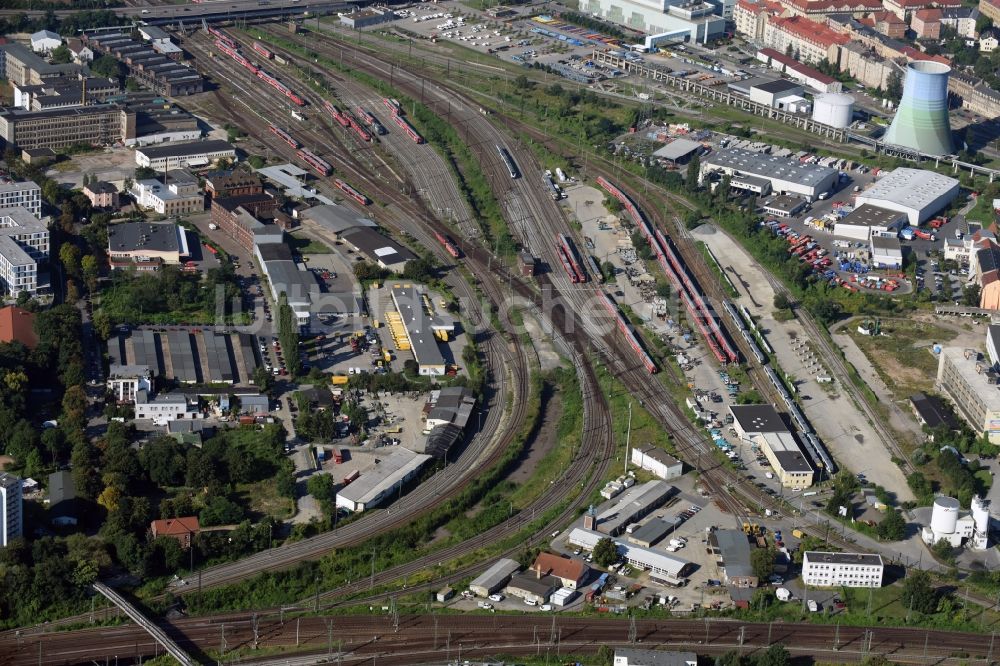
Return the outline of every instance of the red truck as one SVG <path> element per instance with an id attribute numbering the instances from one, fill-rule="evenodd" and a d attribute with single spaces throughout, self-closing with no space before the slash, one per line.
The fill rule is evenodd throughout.
<path id="1" fill-rule="evenodd" d="M 343 453 L 341 449 L 335 449 L 333 455 L 335 464 L 343 464 Z"/>
<path id="2" fill-rule="evenodd" d="M 357 470 L 355 470 L 348 475 L 344 477 L 343 481 L 345 486 L 358 479 L 361 473 Z"/>
<path id="3" fill-rule="evenodd" d="M 913 233 L 917 237 L 925 240 L 936 241 L 936 235 L 930 232 L 920 229 L 915 229 Z"/>

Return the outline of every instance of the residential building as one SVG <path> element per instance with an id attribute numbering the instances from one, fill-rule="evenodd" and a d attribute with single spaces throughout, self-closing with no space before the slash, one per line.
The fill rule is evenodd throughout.
<path id="1" fill-rule="evenodd" d="M 206 140 L 184 143 L 172 143 L 164 145 L 146 146 L 136 149 L 136 165 L 142 167 L 148 167 L 160 172 L 171 169 L 209 165 L 221 159 L 236 160 L 236 152 L 232 145 L 225 141 L 219 140 Z"/>
<path id="2" fill-rule="evenodd" d="M 989 31 L 984 31 L 980 37 L 978 43 L 978 45 L 980 52 L 989 54 L 995 51 L 1000 45 L 996 31 L 991 30 Z"/>
<path id="3" fill-rule="evenodd" d="M 66 42 L 68 48 L 72 56 L 74 63 L 82 65 L 93 61 L 94 57 L 93 51 L 78 38 L 69 38 Z"/>
<path id="4" fill-rule="evenodd" d="M 128 222 L 109 226 L 108 231 L 108 253 L 112 268 L 123 268 L 130 267 L 142 270 L 157 270 L 162 264 L 178 264 L 190 254 L 185 230 L 175 223 L 170 222 L 162 223 Z"/>
<path id="5" fill-rule="evenodd" d="M 359 478 L 340 489 L 336 496 L 336 506 L 352 512 L 362 512 L 380 505 L 394 495 L 402 492 L 402 487 L 417 475 L 426 463 L 432 458 L 428 455 L 414 453 L 404 448 L 396 447 L 387 455 L 376 454 L 376 464 L 374 468 L 361 474 Z"/>
<path id="6" fill-rule="evenodd" d="M 704 182 L 706 175 L 718 172 L 725 175 L 751 176 L 769 181 L 775 193 L 797 195 L 809 201 L 815 200 L 822 193 L 831 191 L 838 181 L 839 175 L 836 169 L 816 165 L 804 164 L 795 159 L 786 158 L 734 148 L 726 148 L 714 152 L 703 158 L 700 163 L 699 182 Z"/>
<path id="7" fill-rule="evenodd" d="M 268 194 L 259 191 L 259 193 L 236 196 L 213 196 L 211 204 L 211 221 L 247 251 L 252 251 L 255 245 L 272 242 L 282 243 L 283 231 L 272 223 L 261 220 L 273 218 L 278 202 Z"/>
<path id="8" fill-rule="evenodd" d="M 1000 445 L 1000 373 L 993 369 L 989 361 L 975 350 L 956 347 L 945 347 L 940 351 L 936 388 L 942 395 L 951 401 L 957 414 L 963 418 L 975 433 L 985 433 L 992 443 Z"/>
<path id="9" fill-rule="evenodd" d="M 7 209 L 19 207 L 23 208 L 40 220 L 42 202 L 40 186 L 31 181 L 20 182 L 0 183 L 0 209 Z"/>
<path id="10" fill-rule="evenodd" d="M 894 13 L 901 19 L 905 21 L 910 19 L 913 14 L 923 9 L 936 8 L 957 8 L 962 6 L 961 0 L 883 0 L 883 4 L 887 10 Z"/>
<path id="11" fill-rule="evenodd" d="M 975 7 L 949 7 L 942 10 L 941 24 L 955 30 L 959 36 L 968 39 L 974 39 L 976 36 L 976 26 L 980 13 L 979 9 Z"/>
<path id="12" fill-rule="evenodd" d="M 91 203 L 94 208 L 104 208 L 117 209 L 119 206 L 119 194 L 117 188 L 111 183 L 104 181 L 97 181 L 84 185 L 83 192 Z"/>
<path id="13" fill-rule="evenodd" d="M 803 582 L 807 585 L 818 587 L 846 587 L 850 588 L 881 587 L 884 567 L 881 555 L 877 554 L 847 553 L 838 553 L 815 551 L 807 551 L 803 554 L 802 571 Z"/>
<path id="14" fill-rule="evenodd" d="M 883 10 L 881 0 L 780 0 L 787 10 L 789 14 L 808 18 L 814 21 L 822 21 L 823 17 L 838 15 L 852 16 Z"/>
<path id="15" fill-rule="evenodd" d="M 106 384 L 108 391 L 118 403 L 134 403 L 140 391 L 146 391 L 147 395 L 153 391 L 153 385 L 152 374 L 148 365 L 124 365 L 112 363 L 109 368 Z"/>
<path id="16" fill-rule="evenodd" d="M 21 478 L 5 472 L 0 472 L 0 547 L 6 547 L 10 545 L 11 541 L 22 536 L 23 532 L 22 483 Z"/>
<path id="17" fill-rule="evenodd" d="M 264 192 L 263 185 L 258 175 L 245 169 L 234 169 L 209 174 L 205 179 L 205 189 L 209 196 L 214 199 L 218 197 L 239 197 L 251 195 L 259 195 Z"/>
<path id="18" fill-rule="evenodd" d="M 30 35 L 31 51 L 48 55 L 55 49 L 62 45 L 62 39 L 59 34 L 49 30 L 42 30 Z"/>
<path id="19" fill-rule="evenodd" d="M 678 459 L 660 448 L 650 445 L 632 447 L 631 454 L 631 462 L 650 472 L 660 479 L 667 480 L 678 478 L 683 474 L 683 463 Z"/>
<path id="20" fill-rule="evenodd" d="M 0 73 L 13 85 L 36 85 L 53 78 L 64 77 L 78 77 L 86 71 L 82 65 L 76 64 L 52 65 L 24 45 L 14 42 L 0 44 Z"/>
<path id="21" fill-rule="evenodd" d="M 765 28 L 770 17 L 782 16 L 787 9 L 779 2 L 768 0 L 739 0 L 733 10 L 733 17 L 736 33 L 756 43 L 761 43 L 764 39 Z"/>
<path id="22" fill-rule="evenodd" d="M 165 425 L 174 420 L 200 418 L 202 413 L 197 410 L 197 400 L 190 400 L 186 395 L 179 393 L 166 393 L 151 397 L 147 390 L 141 389 L 135 395 L 135 419 L 140 420 L 151 420 L 158 425 Z"/>
<path id="23" fill-rule="evenodd" d="M 719 566 L 723 572 L 726 584 L 739 588 L 753 588 L 758 586 L 760 581 L 754 571 L 751 561 L 751 546 L 747 536 L 743 531 L 735 529 L 724 529 L 713 531 L 709 537 L 709 543 L 714 552 L 720 556 Z"/>
<path id="24" fill-rule="evenodd" d="M 873 13 L 868 21 L 862 19 L 862 23 L 869 23 L 874 30 L 890 38 L 902 38 L 906 35 L 907 25 L 904 21 L 893 13 L 886 11 Z"/>
<path id="25" fill-rule="evenodd" d="M 900 167 L 894 170 L 877 181 L 873 186 L 857 195 L 856 205 L 868 204 L 905 213 L 911 226 L 918 226 L 946 207 L 959 193 L 959 180 L 927 170 Z"/>
<path id="26" fill-rule="evenodd" d="M 33 293 L 38 289 L 38 263 L 48 260 L 50 236 L 46 222 L 38 219 L 24 207 L 0 208 L 0 284 L 7 294 L 16 295 L 22 292 Z"/>
<path id="27" fill-rule="evenodd" d="M 850 39 L 845 35 L 838 33 L 827 26 L 800 16 L 793 16 L 788 18 L 776 17 L 769 19 L 764 31 L 763 44 L 784 54 L 790 48 L 795 59 L 805 63 L 816 63 L 826 61 L 837 62 L 837 47 L 847 43 Z"/>
<path id="28" fill-rule="evenodd" d="M 953 70 L 948 80 L 948 90 L 952 97 L 960 100 L 962 108 L 987 118 L 995 118 L 1000 117 L 1000 92 L 996 91 L 983 80 L 965 73 Z M 988 43 L 991 52 L 997 48 L 998 42 L 996 36 L 991 34 L 987 38 L 993 40 Z M 982 40 L 980 42 L 980 49 L 985 51 Z"/>
<path id="29" fill-rule="evenodd" d="M 910 26 L 914 31 L 919 39 L 935 40 L 940 38 L 940 33 L 943 13 L 941 9 L 936 8 L 925 8 L 915 11 L 912 15 Z"/>
<path id="30" fill-rule="evenodd" d="M 891 75 L 899 70 L 898 66 L 893 62 L 877 54 L 874 49 L 859 42 L 851 42 L 840 47 L 839 56 L 839 71 L 846 73 L 867 87 L 885 89 Z"/>
<path id="31" fill-rule="evenodd" d="M 979 0 L 978 7 L 981 14 L 988 17 L 995 23 L 1000 23 L 1000 0 Z"/>
<path id="32" fill-rule="evenodd" d="M 1000 310 L 1000 248 L 992 242 L 987 242 L 970 255 L 970 276 L 980 287 L 980 308 L 994 310 Z"/>
<path id="33" fill-rule="evenodd" d="M 192 545 L 195 536 L 201 532 L 198 516 L 187 516 L 174 518 L 155 520 L 150 523 L 150 531 L 153 539 L 162 536 L 170 537 L 176 539 L 184 550 L 189 549 Z"/>
<path id="34" fill-rule="evenodd" d="M 590 571 L 586 563 L 582 560 L 546 552 L 540 552 L 528 571 L 533 572 L 538 577 L 552 576 L 558 579 L 564 588 L 577 589 L 584 583 Z"/>
<path id="35" fill-rule="evenodd" d="M 698 662 L 697 654 L 693 652 L 679 652 L 626 648 L 615 648 L 613 666 L 697 666 Z"/>
<path id="36" fill-rule="evenodd" d="M 119 104 L 95 104 L 83 106 L 72 106 L 34 111 L 19 109 L 10 109 L 0 112 L 0 138 L 22 149 L 48 148 L 57 151 L 76 145 L 105 146 L 126 142 L 135 138 L 135 114 Z"/>
<path id="37" fill-rule="evenodd" d="M 78 523 L 78 510 L 76 498 L 75 486 L 71 472 L 67 470 L 61 470 L 49 475 L 47 487 L 48 493 L 48 514 L 50 521 L 54 524 L 62 526 L 72 526 Z"/>
<path id="38" fill-rule="evenodd" d="M 18 342 L 30 349 L 34 349 L 38 342 L 38 337 L 34 328 L 35 314 L 13 305 L 0 308 L 0 342 L 7 343 Z"/>

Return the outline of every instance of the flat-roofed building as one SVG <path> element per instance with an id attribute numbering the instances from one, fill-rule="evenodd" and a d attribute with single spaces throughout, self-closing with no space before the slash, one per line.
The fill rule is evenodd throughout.
<path id="1" fill-rule="evenodd" d="M 1000 374 L 993 368 L 991 363 L 976 350 L 957 347 L 945 347 L 940 351 L 936 388 L 952 402 L 958 415 L 964 419 L 976 434 L 985 433 L 993 444 L 1000 444 Z"/>
<path id="2" fill-rule="evenodd" d="M 13 540 L 22 536 L 23 532 L 23 494 L 21 478 L 7 472 L 0 472 L 0 547 L 8 547 Z"/>
<path id="3" fill-rule="evenodd" d="M 698 662 L 697 654 L 690 652 L 680 652 L 626 648 L 615 648 L 613 666 L 697 666 Z"/>
<path id="4" fill-rule="evenodd" d="M 386 456 L 376 453 L 376 467 L 361 474 L 358 478 L 341 489 L 336 496 L 336 506 L 354 512 L 362 512 L 377 506 L 389 498 L 393 493 L 397 493 L 405 483 L 416 476 L 427 462 L 432 458 L 428 455 L 415 453 L 397 446 Z"/>
<path id="5" fill-rule="evenodd" d="M 792 434 L 787 432 L 763 433 L 752 440 L 758 444 L 775 471 L 777 477 L 784 487 L 803 489 L 812 486 L 814 470 L 811 464 L 804 454 L 800 446 Z"/>
<path id="6" fill-rule="evenodd" d="M 78 77 L 85 71 L 82 65 L 76 64 L 53 65 L 23 45 L 15 42 L 0 45 L 0 71 L 5 79 L 14 85 L 36 85 L 41 84 L 45 81 L 60 77 Z"/>
<path id="7" fill-rule="evenodd" d="M 805 584 L 818 587 L 881 588 L 884 569 L 884 564 L 880 554 L 838 553 L 815 551 L 806 551 L 803 556 L 802 567 L 802 579 Z"/>
<path id="8" fill-rule="evenodd" d="M 768 180 L 773 191 L 782 194 L 792 194 L 800 196 L 810 201 L 815 200 L 820 194 L 831 191 L 838 181 L 839 175 L 837 170 L 827 167 L 802 163 L 797 160 L 733 148 L 727 148 L 715 152 L 702 159 L 700 165 L 699 182 L 703 182 L 708 173 L 719 172 L 728 175 L 752 176 Z"/>
<path id="9" fill-rule="evenodd" d="M 389 285 L 393 303 L 401 320 L 409 346 L 419 367 L 419 375 L 441 376 L 445 374 L 447 368 L 445 360 L 438 345 L 438 338 L 434 326 L 434 318 L 425 309 L 422 291 L 419 285 L 395 283 Z"/>
<path id="10" fill-rule="evenodd" d="M 538 604 L 546 604 L 553 592 L 560 588 L 560 580 L 554 576 L 537 576 L 535 572 L 526 571 L 512 576 L 506 587 L 508 595 Z"/>
<path id="11" fill-rule="evenodd" d="M 217 197 L 240 197 L 250 195 L 258 195 L 263 193 L 263 185 L 260 178 L 257 174 L 245 169 L 235 169 L 209 174 L 205 180 L 205 190 L 213 199 Z"/>
<path id="12" fill-rule="evenodd" d="M 23 208 L 37 218 L 41 218 L 41 187 L 32 181 L 20 182 L 0 183 L 0 209 Z"/>
<path id="13" fill-rule="evenodd" d="M 804 210 L 808 202 L 799 197 L 786 195 L 777 195 L 766 200 L 761 204 L 761 208 L 765 214 L 785 218 L 794 217 Z"/>
<path id="14" fill-rule="evenodd" d="M 870 241 L 870 249 L 871 265 L 877 268 L 892 268 L 897 269 L 901 267 L 903 262 L 902 249 L 899 239 L 895 236 L 880 235 L 872 234 Z"/>
<path id="15" fill-rule="evenodd" d="M 140 390 L 151 392 L 153 388 L 152 374 L 149 367 L 145 365 L 123 365 L 114 363 L 109 366 L 109 370 L 106 382 L 108 391 L 118 403 L 134 403 Z"/>
<path id="16" fill-rule="evenodd" d="M 267 280 L 267 284 L 275 302 L 279 302 L 283 296 L 293 312 L 299 326 L 304 329 L 309 327 L 316 300 L 320 294 L 320 289 L 313 273 L 302 268 L 292 258 L 291 248 L 283 242 L 254 243 L 254 255 L 257 259 Z M 274 225 L 266 225 L 280 233 L 284 233 Z"/>
<path id="17" fill-rule="evenodd" d="M 219 140 L 195 141 L 197 142 L 177 143 L 141 147 L 136 149 L 136 164 L 141 167 L 147 167 L 161 172 L 165 170 L 199 166 L 206 166 L 216 162 L 221 159 L 235 160 L 236 152 L 232 145 L 225 141 Z"/>
<path id="18" fill-rule="evenodd" d="M 788 428 L 778 412 L 771 405 L 733 405 L 729 407 L 733 420 L 733 425 L 739 437 L 748 441 L 763 433 L 770 432 L 787 432 Z"/>
<path id="19" fill-rule="evenodd" d="M 907 213 L 868 204 L 862 204 L 853 211 L 836 222 L 834 226 L 834 235 L 841 236 L 863 241 L 868 241 L 871 236 L 897 232 L 908 224 Z"/>
<path id="20" fill-rule="evenodd" d="M 676 517 L 671 518 L 654 518 L 627 535 L 626 540 L 631 543 L 644 548 L 651 548 L 667 536 L 675 531 L 680 526 L 680 519 Z"/>
<path id="21" fill-rule="evenodd" d="M 513 574 L 519 572 L 520 566 L 514 559 L 501 558 L 470 583 L 469 590 L 474 594 L 481 597 L 486 597 L 499 591 L 509 582 Z"/>
<path id="22" fill-rule="evenodd" d="M 29 111 L 21 109 L 9 109 L 0 113 L 0 137 L 8 143 L 29 150 L 47 148 L 57 151 L 76 145 L 107 146 L 135 138 L 135 113 L 118 104 L 98 104 Z"/>
<path id="23" fill-rule="evenodd" d="M 112 268 L 134 268 L 140 270 L 157 270 L 162 264 L 178 264 L 190 254 L 185 230 L 174 222 L 161 223 L 129 222 L 110 226 L 108 230 L 108 253 Z"/>
<path id="24" fill-rule="evenodd" d="M 662 147 L 654 152 L 653 156 L 657 158 L 666 160 L 674 164 L 680 164 L 688 162 L 691 157 L 702 150 L 702 145 L 700 142 L 682 138 L 677 138 Z"/>
<path id="25" fill-rule="evenodd" d="M 165 425 L 171 421 L 182 419 L 194 419 L 200 416 L 196 402 L 192 403 L 186 395 L 179 393 L 166 393 L 151 397 L 148 391 L 142 390 L 137 392 L 135 403 L 135 419 L 140 420 L 151 420 L 158 425 Z"/>
<path id="26" fill-rule="evenodd" d="M 211 207 L 211 220 L 225 233 L 231 237 L 243 248 L 248 251 L 253 251 L 255 244 L 281 242 L 283 237 L 283 230 L 273 224 L 265 221 L 273 217 L 278 202 L 269 194 L 262 192 L 235 196 L 213 196 Z"/>
<path id="27" fill-rule="evenodd" d="M 898 168 L 877 181 L 873 186 L 859 194 L 856 199 L 856 205 L 868 204 L 906 214 L 910 225 L 917 226 L 948 206 L 957 196 L 959 191 L 959 180 L 927 170 L 908 168 Z"/>
<path id="28" fill-rule="evenodd" d="M 663 481 L 655 480 L 631 487 L 617 497 L 605 502 L 598 508 L 594 529 L 612 536 L 619 536 L 629 524 L 636 522 L 664 504 L 671 497 L 677 493 L 677 489 Z"/>
<path id="29" fill-rule="evenodd" d="M 728 529 L 713 531 L 709 538 L 710 544 L 721 558 L 720 566 L 724 574 L 725 582 L 729 585 L 739 588 L 751 588 L 759 586 L 759 579 L 754 572 L 751 560 L 751 547 L 747 536 L 742 530 Z"/>
<path id="30" fill-rule="evenodd" d="M 157 179 L 138 180 L 134 184 L 132 192 L 138 206 L 165 216 L 177 216 L 204 210 L 204 196 L 199 189 L 198 181 L 185 171 L 171 170 L 164 177 L 165 183 Z"/>
<path id="31" fill-rule="evenodd" d="M 688 561 L 673 555 L 631 544 L 620 538 L 611 537 L 619 553 L 630 566 L 650 572 L 650 576 L 656 581 L 671 584 L 682 584 L 684 579 L 693 568 L 692 564 Z M 573 528 L 568 538 L 569 543 L 582 549 L 592 551 L 599 541 L 609 535 L 582 528 Z"/>
<path id="32" fill-rule="evenodd" d="M 680 477 L 683 473 L 683 464 L 680 460 L 661 449 L 652 445 L 634 447 L 631 452 L 631 462 L 649 471 L 659 478 L 665 480 L 669 480 Z"/>
<path id="33" fill-rule="evenodd" d="M 0 285 L 8 295 L 16 295 L 23 292 L 34 294 L 39 287 L 38 280 L 38 263 L 47 260 L 49 256 L 50 235 L 47 224 L 33 215 L 26 208 L 18 207 L 0 209 Z"/>
<path id="34" fill-rule="evenodd" d="M 381 267 L 396 273 L 401 273 L 405 267 L 406 263 L 416 258 L 413 253 L 370 226 L 356 226 L 345 230 L 340 235 L 341 239 L 356 251 L 364 254 L 367 258 Z"/>

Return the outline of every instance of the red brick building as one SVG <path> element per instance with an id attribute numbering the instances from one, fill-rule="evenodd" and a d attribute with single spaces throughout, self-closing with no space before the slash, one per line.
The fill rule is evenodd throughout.
<path id="1" fill-rule="evenodd" d="M 248 251 L 253 251 L 255 237 L 262 233 L 267 233 L 267 227 L 275 226 L 261 221 L 273 218 L 276 210 L 276 201 L 267 194 L 261 193 L 241 196 L 213 198 L 211 208 L 211 221 Z"/>
<path id="2" fill-rule="evenodd" d="M 149 528 L 154 539 L 160 536 L 168 536 L 176 539 L 184 549 L 191 548 L 193 537 L 200 532 L 200 525 L 197 516 L 188 516 L 168 519 L 153 520 Z"/>
<path id="3" fill-rule="evenodd" d="M 218 172 L 209 175 L 206 179 L 205 190 L 211 198 L 220 197 L 232 197 L 261 194 L 263 190 L 262 182 L 256 174 L 242 169 Z"/>

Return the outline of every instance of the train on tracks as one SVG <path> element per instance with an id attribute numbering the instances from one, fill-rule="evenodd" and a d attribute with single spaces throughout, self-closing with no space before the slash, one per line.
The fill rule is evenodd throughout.
<path id="1" fill-rule="evenodd" d="M 262 57 L 266 59 L 270 60 L 274 58 L 274 54 L 268 49 L 262 45 L 258 42 L 254 42 L 252 45 L 252 50 Z"/>
<path id="2" fill-rule="evenodd" d="M 586 273 L 583 269 L 574 245 L 571 239 L 566 234 L 558 234 L 556 237 L 556 248 L 564 268 L 568 276 L 573 283 L 582 283 L 586 282 L 588 277 Z"/>
<path id="3" fill-rule="evenodd" d="M 615 318 L 618 329 L 622 332 L 630 346 L 638 357 L 649 374 L 654 374 L 658 371 L 658 367 L 649 354 L 643 346 L 631 323 L 626 320 L 617 306 L 607 294 L 602 290 L 598 290 L 602 303 L 607 311 Z"/>
<path id="4" fill-rule="evenodd" d="M 730 301 L 726 300 L 723 303 L 723 308 L 730 317 L 734 325 L 744 339 L 759 364 L 763 365 L 767 363 L 768 359 L 761 350 L 756 341 L 754 334 L 746 325 L 742 317 Z"/>
<path id="5" fill-rule="evenodd" d="M 351 198 L 362 205 L 366 206 L 371 204 L 371 200 L 344 181 L 340 179 L 335 179 L 334 183 L 338 188 L 344 192 Z"/>
<path id="6" fill-rule="evenodd" d="M 399 101 L 395 99 L 389 98 L 383 98 L 383 104 L 390 112 L 392 116 L 399 115 L 403 115 L 404 113 L 401 105 Z"/>
<path id="7" fill-rule="evenodd" d="M 593 255 L 588 254 L 586 257 L 589 268 L 595 279 L 598 283 L 604 283 L 604 276 L 597 260 Z"/>
<path id="8" fill-rule="evenodd" d="M 221 52 L 227 55 L 240 65 L 256 76 L 259 72 L 259 68 L 244 56 L 242 54 L 237 47 L 218 39 L 215 43 L 216 48 Z"/>
<path id="9" fill-rule="evenodd" d="M 394 123 L 400 127 L 409 138 L 418 144 L 423 144 L 425 141 L 423 137 L 416 131 L 404 116 L 398 114 L 393 116 Z"/>
<path id="10" fill-rule="evenodd" d="M 208 27 L 208 32 L 219 41 L 234 49 L 238 48 L 238 44 L 222 30 L 214 27 Z"/>
<path id="11" fill-rule="evenodd" d="M 365 124 L 376 134 L 381 136 L 387 134 L 387 130 L 373 114 L 367 111 L 364 107 L 358 106 L 356 110 L 358 115 Z"/>
<path id="12" fill-rule="evenodd" d="M 658 262 L 674 288 L 680 295 L 692 320 L 698 328 L 714 356 L 722 364 L 739 362 L 739 353 L 720 326 L 718 317 L 714 310 L 708 306 L 698 286 L 670 240 L 659 230 L 653 230 L 633 201 L 620 189 L 603 177 L 597 177 L 598 184 L 621 203 L 638 229 L 649 245 Z"/>
<path id="13" fill-rule="evenodd" d="M 805 441 L 806 446 L 814 462 L 822 466 L 828 476 L 832 476 L 837 471 L 837 467 L 823 444 L 821 443 L 784 384 L 775 371 L 769 366 L 764 366 L 764 371 L 784 403 L 789 413 L 799 429 Z"/>
<path id="14" fill-rule="evenodd" d="M 258 77 L 280 92 L 291 101 L 298 106 L 305 106 L 305 101 L 287 86 L 275 77 L 262 68 L 258 68 L 257 73 Z"/>
<path id="15" fill-rule="evenodd" d="M 277 136 L 294 149 L 300 148 L 301 144 L 292 136 L 286 131 L 274 125 L 270 125 L 270 131 Z"/>
<path id="16" fill-rule="evenodd" d="M 505 165 L 511 179 L 515 179 L 519 178 L 521 174 L 517 165 L 507 149 L 500 145 L 496 145 L 496 149 Z"/>
<path id="17" fill-rule="evenodd" d="M 304 161 L 318 173 L 323 176 L 329 176 L 333 170 L 332 166 L 327 162 L 313 153 L 313 152 L 305 148 L 301 148 L 297 153 L 298 157 Z"/>
<path id="18" fill-rule="evenodd" d="M 347 118 L 349 122 L 349 126 L 360 139 L 365 142 L 369 142 L 372 140 L 372 136 L 362 124 L 352 115 L 345 110 L 344 114 Z"/>
<path id="19" fill-rule="evenodd" d="M 435 232 L 435 236 L 437 240 L 453 258 L 459 258 L 461 255 L 457 247 L 450 237 L 444 235 L 439 232 Z"/>
<path id="20" fill-rule="evenodd" d="M 324 108 L 333 119 L 339 124 L 344 127 L 350 127 L 350 120 L 348 116 L 336 106 L 330 102 L 325 100 L 324 103 Z"/>

